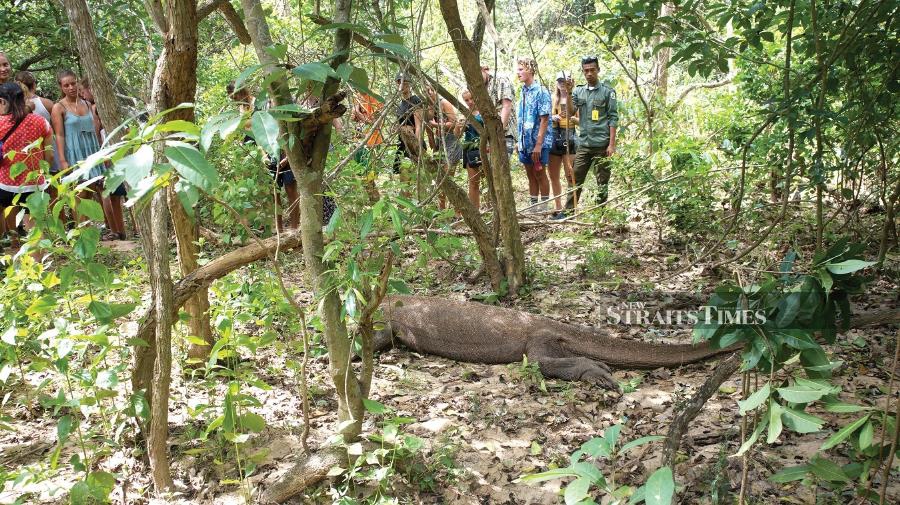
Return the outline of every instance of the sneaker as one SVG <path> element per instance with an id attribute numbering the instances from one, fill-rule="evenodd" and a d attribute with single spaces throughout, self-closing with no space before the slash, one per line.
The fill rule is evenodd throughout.
<path id="1" fill-rule="evenodd" d="M 569 217 L 566 213 L 565 211 L 557 211 L 552 215 L 550 219 L 554 221 L 564 221 L 568 219 Z"/>

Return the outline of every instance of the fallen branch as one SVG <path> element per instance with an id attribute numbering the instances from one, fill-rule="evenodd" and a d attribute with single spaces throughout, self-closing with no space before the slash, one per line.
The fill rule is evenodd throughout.
<path id="1" fill-rule="evenodd" d="M 278 480 L 267 487 L 260 500 L 261 503 L 281 503 L 300 493 L 305 489 L 325 479 L 332 468 L 347 462 L 347 453 L 343 448 L 335 447 L 316 452 L 299 461 Z"/>
<path id="2" fill-rule="evenodd" d="M 214 281 L 241 267 L 273 255 L 276 249 L 286 250 L 300 247 L 300 232 L 296 230 L 239 248 L 215 259 L 193 272 L 176 283 L 173 295 L 172 314 L 174 318 L 185 302 L 201 289 L 205 289 Z M 155 352 L 154 348 L 155 338 L 154 330 L 157 312 L 151 307 L 144 315 L 136 336 L 141 344 L 135 351 L 135 364 L 132 380 L 133 391 L 147 390 L 151 382 Z"/>

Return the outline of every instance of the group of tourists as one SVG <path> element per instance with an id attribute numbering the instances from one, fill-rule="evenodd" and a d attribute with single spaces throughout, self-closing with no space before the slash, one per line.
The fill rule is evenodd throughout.
<path id="1" fill-rule="evenodd" d="M 100 150 L 104 134 L 88 78 L 79 79 L 72 70 L 63 70 L 56 75 L 61 98 L 56 102 L 37 95 L 37 81 L 29 71 L 21 71 L 13 74 L 12 66 L 6 54 L 0 52 L 0 149 L 3 155 L 0 161 L 0 233 L 9 234 L 14 247 L 32 223 L 24 204 L 31 193 L 47 191 L 51 199 L 51 206 L 57 195 L 48 182 L 48 178 L 70 171 L 73 166 Z M 126 238 L 122 201 L 125 194 L 125 187 L 116 188 L 108 197 L 102 197 L 105 165 L 97 165 L 81 180 L 88 183 L 78 198 L 95 200 L 102 206 L 106 230 L 102 237 L 107 240 L 122 240 Z M 73 215 L 73 220 L 84 221 L 84 216 Z"/>
<path id="2" fill-rule="evenodd" d="M 596 165 L 597 194 L 595 204 L 602 205 L 607 201 L 610 172 L 610 158 L 615 152 L 618 118 L 615 91 L 598 80 L 599 64 L 597 57 L 590 56 L 582 59 L 581 65 L 586 84 L 575 86 L 571 73 L 561 72 L 556 75 L 556 86 L 552 94 L 537 81 L 537 62 L 531 58 L 520 58 L 517 63 L 517 76 L 522 88 L 517 102 L 514 88 L 506 78 L 494 75 L 489 67 L 482 66 L 482 75 L 492 103 L 500 117 L 505 135 L 508 155 L 515 153 L 527 176 L 530 201 L 526 212 L 547 212 L 552 189 L 555 212 L 551 219 L 565 219 L 575 208 L 588 172 Z M 409 77 L 402 72 L 395 78 L 401 98 L 396 111 L 397 125 L 419 140 L 425 135 L 432 150 L 443 153 L 451 177 L 459 160 L 467 170 L 469 199 L 476 208 L 480 207 L 480 181 L 482 177 L 482 154 L 479 147 L 478 127 L 458 115 L 448 100 L 439 97 L 431 86 L 425 86 L 426 97 L 424 101 L 413 93 Z M 409 147 L 402 134 L 398 139 L 393 171 L 399 173 L 402 157 L 409 157 Z M 484 123 L 469 90 L 464 90 L 461 97 L 475 123 Z M 565 173 L 569 193 L 564 203 L 560 173 Z"/>

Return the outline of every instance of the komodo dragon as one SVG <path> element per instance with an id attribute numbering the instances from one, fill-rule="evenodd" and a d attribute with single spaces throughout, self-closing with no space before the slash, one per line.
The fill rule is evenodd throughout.
<path id="1" fill-rule="evenodd" d="M 692 345 L 653 344 L 609 337 L 599 330 L 588 327 L 566 324 L 545 317 L 509 309 L 476 303 L 467 303 L 435 298 L 412 296 L 389 296 L 382 304 L 385 316 L 385 328 L 376 335 L 374 344 L 375 350 L 384 350 L 390 347 L 394 338 L 415 351 L 465 362 L 496 364 L 520 362 L 524 354 L 530 362 L 537 362 L 544 376 L 572 380 L 592 381 L 611 389 L 618 389 L 617 382 L 612 378 L 609 367 L 651 369 L 661 367 L 673 368 L 739 349 L 735 347 L 721 349 L 712 347 L 707 343 Z"/>

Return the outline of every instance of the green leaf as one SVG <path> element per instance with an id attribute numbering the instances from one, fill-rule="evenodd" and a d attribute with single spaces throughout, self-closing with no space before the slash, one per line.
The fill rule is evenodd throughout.
<path id="1" fill-rule="evenodd" d="M 782 418 L 786 426 L 796 432 L 802 434 L 816 432 L 820 430 L 825 421 L 815 416 L 813 416 L 802 411 L 794 409 L 788 407 L 784 407 L 784 413 Z"/>
<path id="2" fill-rule="evenodd" d="M 48 294 L 34 300 L 25 311 L 25 315 L 29 317 L 38 316 L 43 316 L 54 310 L 57 306 L 57 302 L 55 296 Z"/>
<path id="3" fill-rule="evenodd" d="M 737 453 L 733 454 L 735 458 L 741 456 L 755 444 L 763 430 L 765 429 L 768 423 L 768 417 L 763 417 L 761 421 L 757 425 L 749 438 L 742 444 Z"/>
<path id="4" fill-rule="evenodd" d="M 195 137 L 199 136 L 201 132 L 199 127 L 195 124 L 191 122 L 183 120 L 172 120 L 158 126 L 158 131 L 163 132 L 181 132 Z"/>
<path id="5" fill-rule="evenodd" d="M 769 425 L 766 443 L 770 444 L 774 443 L 780 435 L 783 427 L 781 418 L 784 408 L 774 400 L 770 401 L 769 414 Z"/>
<path id="6" fill-rule="evenodd" d="M 580 477 L 565 487 L 564 498 L 566 505 L 573 505 L 577 504 L 589 496 L 588 492 L 591 485 L 591 481 L 582 477 Z"/>
<path id="7" fill-rule="evenodd" d="M 665 436 L 657 435 L 648 435 L 631 441 L 625 444 L 618 451 L 621 455 L 632 449 L 645 444 L 655 441 L 662 440 L 666 438 Z"/>
<path id="8" fill-rule="evenodd" d="M 375 41 L 375 45 L 389 52 L 393 53 L 406 59 L 412 59 L 413 56 L 410 50 L 400 43 L 394 43 L 382 41 Z"/>
<path id="9" fill-rule="evenodd" d="M 367 211 L 362 217 L 361 221 L 360 230 L 360 238 L 363 239 L 372 231 L 373 226 L 374 216 L 371 211 Z"/>
<path id="10" fill-rule="evenodd" d="M 806 386 L 802 386 L 794 383 L 793 385 L 781 388 L 777 388 L 779 395 L 786 401 L 792 403 L 808 403 L 815 401 L 828 394 L 833 393 L 830 390 L 816 389 Z"/>
<path id="11" fill-rule="evenodd" d="M 859 440 L 859 445 L 861 450 L 864 450 L 870 447 L 872 443 L 874 435 L 874 427 L 871 421 L 866 423 L 860 431 Z"/>
<path id="12" fill-rule="evenodd" d="M 330 66 L 320 62 L 310 62 L 296 67 L 291 71 L 303 80 L 320 82 L 324 83 L 328 77 L 340 78 L 339 77 Z"/>
<path id="13" fill-rule="evenodd" d="M 811 472 L 821 479 L 831 482 L 835 482 L 846 483 L 850 481 L 849 477 L 846 474 L 838 465 L 829 460 L 817 455 L 811 459 L 809 464 Z"/>
<path id="14" fill-rule="evenodd" d="M 775 483 L 785 483 L 803 479 L 810 470 L 810 465 L 805 464 L 785 468 L 770 477 L 769 480 Z"/>
<path id="15" fill-rule="evenodd" d="M 547 471 L 534 474 L 524 475 L 517 480 L 524 483 L 536 483 L 556 479 L 570 477 L 578 477 L 579 475 L 570 467 L 563 468 L 553 469 Z"/>
<path id="16" fill-rule="evenodd" d="M 381 403 L 377 401 L 368 399 L 363 399 L 363 404 L 365 409 L 369 412 L 375 414 L 383 414 L 389 411 L 388 407 Z"/>
<path id="17" fill-rule="evenodd" d="M 58 444 L 63 445 L 72 431 L 73 423 L 73 417 L 69 415 L 65 415 L 59 419 L 57 423 L 57 432 Z"/>
<path id="18" fill-rule="evenodd" d="M 266 425 L 265 419 L 261 416 L 251 412 L 243 414 L 239 417 L 240 425 L 245 428 L 255 433 L 259 433 L 263 431 Z"/>
<path id="19" fill-rule="evenodd" d="M 740 415 L 745 415 L 747 412 L 755 409 L 761 405 L 768 399 L 771 394 L 771 388 L 769 383 L 767 383 L 745 400 L 738 401 Z"/>
<path id="20" fill-rule="evenodd" d="M 836 413 L 852 413 L 859 412 L 863 410 L 868 410 L 868 407 L 847 403 L 839 401 L 834 401 L 830 402 L 826 402 L 824 408 L 827 412 Z"/>
<path id="21" fill-rule="evenodd" d="M 645 485 L 645 503 L 648 505 L 671 505 L 675 486 L 672 470 L 667 465 L 656 470 L 648 479 Z"/>
<path id="22" fill-rule="evenodd" d="M 209 192 L 217 186 L 219 182 L 218 172 L 211 166 L 202 153 L 194 147 L 185 145 L 172 146 L 167 147 L 164 152 L 169 161 L 181 177 L 204 191 Z"/>
<path id="23" fill-rule="evenodd" d="M 190 218 L 193 219 L 195 214 L 194 209 L 195 206 L 199 200 L 200 194 L 196 186 L 183 180 L 177 180 L 175 187 L 175 191 L 182 206 L 182 207 Z"/>
<path id="24" fill-rule="evenodd" d="M 826 294 L 830 293 L 833 285 L 833 277 L 824 269 L 820 269 L 817 273 L 818 278 L 820 283 Z"/>
<path id="25" fill-rule="evenodd" d="M 253 115 L 251 121 L 251 130 L 255 139 L 257 144 L 273 159 L 280 159 L 280 149 L 278 141 L 280 132 L 277 120 L 267 111 L 256 111 Z"/>
<path id="26" fill-rule="evenodd" d="M 863 261 L 855 259 L 851 259 L 838 263 L 830 263 L 825 265 L 828 271 L 839 275 L 852 273 L 872 265 L 876 264 L 876 262 Z"/>
<path id="27" fill-rule="evenodd" d="M 104 218 L 104 214 L 102 206 L 93 199 L 84 198 L 79 200 L 77 206 L 77 212 L 91 220 L 96 221 L 102 221 Z"/>
<path id="28" fill-rule="evenodd" d="M 847 439 L 857 430 L 869 421 L 870 413 L 843 427 L 822 444 L 819 450 L 824 451 L 833 448 Z"/>

